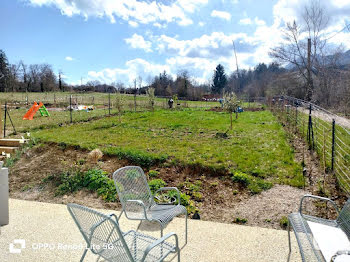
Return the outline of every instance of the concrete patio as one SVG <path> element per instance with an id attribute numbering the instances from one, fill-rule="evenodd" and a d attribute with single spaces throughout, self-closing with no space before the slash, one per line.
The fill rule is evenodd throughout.
<path id="1" fill-rule="evenodd" d="M 79 261 L 85 245 L 84 240 L 70 216 L 65 205 L 10 199 L 10 224 L 1 228 L 0 241 L 0 261 L 36 261 Z M 287 231 L 212 222 L 189 219 L 188 230 L 188 243 L 181 251 L 181 261 L 206 261 L 210 262 L 221 261 L 239 262 L 286 261 L 288 249 Z M 175 231 L 179 236 L 180 246 L 184 245 L 184 218 L 177 218 L 166 227 L 164 234 Z M 16 239 L 24 239 L 26 248 L 21 249 L 20 253 L 9 253 L 9 246 Z M 124 214 L 120 222 L 122 230 L 136 229 L 138 223 L 126 220 Z M 301 261 L 294 235 L 293 237 L 293 251 L 291 261 Z M 151 232 L 147 226 L 141 226 L 140 230 L 150 235 L 159 236 L 159 232 L 151 225 Z M 95 261 L 96 257 L 89 251 L 85 261 Z M 120 211 L 100 210 L 105 213 L 118 213 Z M 12 246 L 19 252 L 20 242 Z"/>

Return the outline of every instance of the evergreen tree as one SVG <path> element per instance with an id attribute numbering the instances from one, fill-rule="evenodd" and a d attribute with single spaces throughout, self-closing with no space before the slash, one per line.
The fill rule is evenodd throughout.
<path id="1" fill-rule="evenodd" d="M 8 60 L 4 51 L 0 49 L 0 92 L 2 92 L 6 91 L 6 81 L 9 75 L 9 67 Z"/>
<path id="2" fill-rule="evenodd" d="M 219 64 L 214 72 L 212 88 L 212 92 L 215 93 L 219 94 L 223 91 L 227 84 L 227 78 L 225 73 L 224 68 L 221 64 Z"/>

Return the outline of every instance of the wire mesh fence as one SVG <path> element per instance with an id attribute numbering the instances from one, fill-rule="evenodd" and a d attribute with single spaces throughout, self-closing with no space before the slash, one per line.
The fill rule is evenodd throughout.
<path id="1" fill-rule="evenodd" d="M 119 111 L 123 112 L 140 112 L 163 108 L 169 108 L 169 97 L 155 97 L 152 107 L 149 98 L 145 95 L 140 95 L 109 93 L 71 93 L 54 92 L 50 93 L 1 93 L 0 98 L 0 136 L 8 136 L 20 132 L 25 132 L 36 128 L 40 129 L 52 126 L 59 126 L 66 124 L 87 121 L 109 116 L 118 115 Z M 174 108 L 203 108 L 220 105 L 217 101 L 190 101 L 179 99 L 171 106 Z M 49 112 L 49 116 L 41 116 L 40 111 L 36 112 L 35 117 L 31 120 L 24 120 L 23 118 L 26 113 L 32 107 L 35 102 L 42 102 Z"/>
<path id="2" fill-rule="evenodd" d="M 312 103 L 301 100 L 293 97 L 285 96 L 272 98 L 269 102 L 272 110 L 279 116 L 283 123 L 289 127 L 289 129 L 303 136 L 308 144 L 310 149 L 316 152 L 319 157 L 321 166 L 325 173 L 334 173 L 341 188 L 349 195 L 350 193 L 350 120 L 339 116 L 328 111 Z"/>

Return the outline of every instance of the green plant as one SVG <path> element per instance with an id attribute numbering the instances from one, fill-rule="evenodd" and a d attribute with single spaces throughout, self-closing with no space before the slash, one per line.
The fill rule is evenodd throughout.
<path id="1" fill-rule="evenodd" d="M 79 159 L 77 162 L 78 165 L 84 165 L 86 163 L 86 159 Z"/>
<path id="2" fill-rule="evenodd" d="M 100 188 L 105 186 L 108 182 L 110 180 L 108 176 L 107 177 L 107 173 L 102 170 L 98 169 L 92 169 L 85 172 L 84 179 L 84 187 L 88 188 L 90 190 L 94 191 L 99 189 Z"/>
<path id="3" fill-rule="evenodd" d="M 236 120 L 238 117 L 238 108 L 240 104 L 240 102 L 234 92 L 229 92 L 231 93 L 225 93 L 224 96 L 224 107 L 227 112 L 230 113 L 230 123 L 231 123 L 230 127 L 231 131 L 233 127 L 232 122 L 232 113 L 235 112 L 236 112 Z"/>
<path id="4" fill-rule="evenodd" d="M 248 186 L 250 184 L 251 180 L 251 178 L 246 174 L 238 171 L 236 172 L 235 172 L 233 176 L 231 178 L 233 182 L 239 183 L 243 185 L 244 186 Z"/>
<path id="5" fill-rule="evenodd" d="M 105 201 L 110 202 L 115 202 L 117 199 L 117 193 L 114 182 L 112 179 L 108 179 L 104 185 L 97 189 L 97 191 L 98 195 L 102 197 Z"/>
<path id="6" fill-rule="evenodd" d="M 281 228 L 286 229 L 288 225 L 289 221 L 288 223 L 288 218 L 286 216 L 282 216 L 282 218 L 280 220 L 280 224 Z"/>
<path id="7" fill-rule="evenodd" d="M 130 169 L 132 170 L 127 170 L 126 173 L 127 178 L 131 180 L 136 180 L 140 177 L 141 177 L 142 174 L 137 170 Z"/>
<path id="8" fill-rule="evenodd" d="M 161 173 L 155 170 L 150 170 L 148 174 L 150 178 L 151 177 L 159 177 L 157 176 Z"/>
<path id="9" fill-rule="evenodd" d="M 198 201 L 202 201 L 203 197 L 202 193 L 198 192 L 194 192 L 193 191 L 192 196 L 194 199 L 194 200 Z"/>
<path id="10" fill-rule="evenodd" d="M 149 180 L 148 184 L 153 195 L 156 191 L 161 188 L 166 186 L 166 182 L 161 179 L 154 179 L 150 181 Z"/>
<path id="11" fill-rule="evenodd" d="M 58 175 L 57 181 L 56 183 L 58 186 L 56 190 L 55 195 L 63 195 L 67 193 L 72 193 L 83 188 L 84 184 L 84 174 L 79 171 L 76 172 L 72 171 L 67 171 L 69 172 L 60 173 L 62 174 Z"/>
<path id="12" fill-rule="evenodd" d="M 213 187 L 211 188 L 217 187 L 219 183 L 217 182 L 213 182 L 209 184 L 209 187 Z"/>
<path id="13" fill-rule="evenodd" d="M 236 217 L 233 221 L 233 223 L 242 224 L 244 224 L 248 222 L 249 221 L 245 218 Z"/>
<path id="14" fill-rule="evenodd" d="M 185 181 L 184 184 L 185 188 L 192 192 L 197 192 L 199 191 L 202 184 L 202 182 L 198 180 L 196 180 L 195 183 L 192 183 L 188 181 Z"/>

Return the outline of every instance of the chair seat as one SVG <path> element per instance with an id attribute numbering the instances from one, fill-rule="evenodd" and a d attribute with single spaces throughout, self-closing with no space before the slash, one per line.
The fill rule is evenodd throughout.
<path id="1" fill-rule="evenodd" d="M 126 243 L 134 260 L 140 262 L 143 257 L 145 251 L 148 246 L 157 240 L 156 238 L 131 230 L 123 234 Z M 151 250 L 147 257 L 145 261 L 149 262 L 160 261 L 160 258 L 165 256 L 170 253 L 176 252 L 176 247 L 172 244 L 167 242 L 163 242 L 163 244 L 158 246 Z M 119 240 L 114 248 L 105 249 L 101 255 L 104 258 L 109 261 L 114 261 L 123 262 L 130 261 L 125 252 L 123 255 L 118 249 L 118 245 L 120 245 Z"/>
<path id="2" fill-rule="evenodd" d="M 307 221 L 315 241 L 314 245 L 316 246 L 316 242 L 318 247 L 321 251 L 324 257 L 327 262 L 331 260 L 332 256 L 338 251 L 343 250 L 350 250 L 350 242 L 345 233 L 338 227 L 331 226 L 315 222 Z M 350 261 L 350 256 L 339 256 L 336 260 L 336 262 Z"/>
<path id="3" fill-rule="evenodd" d="M 148 219 L 152 221 L 153 220 L 154 220 L 158 221 L 164 225 L 168 224 L 173 218 L 179 215 L 188 213 L 185 207 L 181 205 L 158 205 L 156 204 L 146 211 Z"/>

